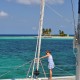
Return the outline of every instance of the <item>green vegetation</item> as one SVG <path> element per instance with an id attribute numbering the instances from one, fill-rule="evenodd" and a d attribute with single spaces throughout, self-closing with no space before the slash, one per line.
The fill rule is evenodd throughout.
<path id="1" fill-rule="evenodd" d="M 45 36 L 51 36 L 51 32 L 52 32 L 51 28 L 47 29 L 44 29 L 43 27 L 42 35 Z"/>
<path id="2" fill-rule="evenodd" d="M 64 33 L 64 31 L 59 30 L 59 36 L 66 36 L 68 35 Z"/>
<path id="3" fill-rule="evenodd" d="M 47 29 L 48 28 L 44 29 L 43 27 L 42 34 L 44 36 L 67 36 L 67 34 L 65 34 L 65 32 L 61 30 L 59 30 L 59 34 L 55 35 L 51 34 L 52 30 L 51 28 Z"/>

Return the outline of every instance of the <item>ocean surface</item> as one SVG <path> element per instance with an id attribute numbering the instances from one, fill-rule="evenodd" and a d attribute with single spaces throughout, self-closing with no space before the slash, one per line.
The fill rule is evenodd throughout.
<path id="1" fill-rule="evenodd" d="M 27 63 L 33 60 L 34 58 L 36 48 L 36 44 L 37 40 L 35 37 L 31 37 L 27 36 L 29 37 L 23 36 L 25 37 L 19 36 L 19 39 L 17 35 L 16 37 L 14 36 L 10 37 L 12 36 L 0 36 L 0 79 L 5 78 L 3 79 L 16 78 L 25 78 L 27 77 L 27 73 L 31 63 Z M 52 55 L 54 59 L 55 64 L 55 68 L 53 70 L 53 76 L 71 76 L 76 75 L 76 68 L 75 63 L 76 65 L 76 60 L 75 56 L 73 52 L 73 39 L 59 39 L 47 38 L 49 39 L 45 38 L 47 39 L 42 39 L 41 50 L 41 56 L 44 56 L 46 50 L 50 50 Z M 41 60 L 45 71 L 47 76 L 49 76 L 48 64 L 47 59 L 43 59 Z M 40 70 L 39 68 L 40 75 L 38 76 L 43 77 L 44 77 L 44 76 L 41 64 L 40 65 Z M 32 66 L 31 67 L 30 71 L 29 76 L 31 76 Z"/>

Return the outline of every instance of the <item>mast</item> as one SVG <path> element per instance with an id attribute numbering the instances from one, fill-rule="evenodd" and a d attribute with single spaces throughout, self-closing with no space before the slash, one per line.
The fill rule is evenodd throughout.
<path id="1" fill-rule="evenodd" d="M 38 72 L 39 68 L 40 58 L 39 60 L 40 56 L 41 44 L 41 39 L 43 26 L 44 13 L 45 1 L 46 0 L 40 0 L 41 2 L 41 7 L 40 5 L 41 10 L 40 8 L 40 14 L 39 27 L 38 33 L 37 42 L 36 48 L 34 61 L 33 65 L 32 74 L 32 79 L 35 74 L 36 78 L 39 74 L 39 70 Z M 39 59 L 37 61 L 37 65 L 35 59 L 35 58 Z M 36 69 L 34 72 L 35 67 Z M 35 64 L 36 64 L 36 65 L 35 66 Z"/>
<path id="2" fill-rule="evenodd" d="M 40 16 L 39 29 L 39 39 L 38 52 L 38 58 L 37 56 L 38 60 L 37 65 L 37 71 L 39 68 L 39 60 L 40 56 L 41 44 L 41 39 L 42 33 L 43 23 L 44 13 L 45 1 L 46 0 L 41 0 L 41 9 Z"/>
<path id="3" fill-rule="evenodd" d="M 79 0 L 78 5 L 78 19 L 77 32 L 77 41 L 78 39 L 77 43 L 78 41 L 77 48 L 77 55 L 76 62 L 77 60 L 76 73 L 76 80 L 80 80 L 80 0 Z"/>

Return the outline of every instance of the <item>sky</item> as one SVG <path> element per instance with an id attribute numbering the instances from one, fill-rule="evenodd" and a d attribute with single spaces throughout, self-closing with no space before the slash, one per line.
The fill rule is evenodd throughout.
<path id="1" fill-rule="evenodd" d="M 0 34 L 37 34 L 38 32 L 39 25 L 40 13 L 40 0 L 0 0 Z M 59 34 L 59 30 L 63 30 L 66 34 L 74 34 L 74 29 L 72 11 L 71 0 L 45 0 L 45 8 L 44 19 L 43 28 L 51 28 L 52 30 L 52 34 Z M 73 0 L 74 13 L 75 19 L 75 26 L 77 26 L 78 12 L 78 0 Z"/>

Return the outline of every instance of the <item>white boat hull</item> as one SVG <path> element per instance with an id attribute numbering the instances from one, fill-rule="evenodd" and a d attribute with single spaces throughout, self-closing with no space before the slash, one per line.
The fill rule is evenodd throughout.
<path id="1" fill-rule="evenodd" d="M 53 77 L 53 80 L 76 80 L 76 77 L 74 76 L 66 76 L 62 77 Z M 3 80 L 50 80 L 48 78 L 44 78 L 34 79 L 27 78 L 25 79 L 0 79 Z"/>

